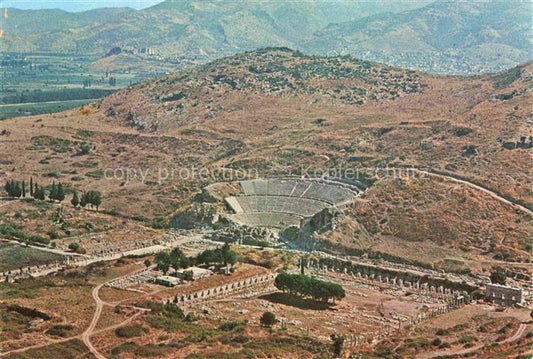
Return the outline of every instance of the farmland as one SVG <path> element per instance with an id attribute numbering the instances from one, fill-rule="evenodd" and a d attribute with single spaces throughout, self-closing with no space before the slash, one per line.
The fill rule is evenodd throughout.
<path id="1" fill-rule="evenodd" d="M 93 100 L 107 95 L 116 90 L 157 75 L 157 72 L 144 73 L 140 71 L 120 70 L 115 71 L 104 65 L 95 67 L 91 65 L 100 57 L 95 55 L 57 54 L 27 53 L 5 53 L 0 56 L 0 120 L 19 116 L 36 115 L 59 112 L 81 106 Z"/>
<path id="2" fill-rule="evenodd" d="M 40 265 L 49 263 L 61 259 L 61 256 L 50 252 L 43 251 L 29 247 L 25 247 L 17 244 L 4 242 L 0 242 L 0 271 L 7 271 L 31 265 Z"/>

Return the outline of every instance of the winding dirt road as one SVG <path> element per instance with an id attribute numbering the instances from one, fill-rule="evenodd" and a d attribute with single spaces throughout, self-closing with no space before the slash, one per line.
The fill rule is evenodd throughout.
<path id="1" fill-rule="evenodd" d="M 118 324 L 96 330 L 95 329 L 103 310 L 104 305 L 114 307 L 120 303 L 109 303 L 102 300 L 99 296 L 99 290 L 106 284 L 111 281 L 145 270 L 144 267 L 109 280 L 96 286 L 92 291 L 92 296 L 96 303 L 96 308 L 92 319 L 88 327 L 82 334 L 70 337 L 50 340 L 44 343 L 38 344 L 9 351 L 10 352 L 0 353 L 0 357 L 3 357 L 9 354 L 20 353 L 29 350 L 69 341 L 73 339 L 81 339 L 95 357 L 99 359 L 107 359 L 91 344 L 90 339 L 92 334 L 114 329 L 118 328 L 127 324 L 139 316 L 144 312 L 149 311 L 149 309 L 132 306 L 129 306 L 139 311 Z"/>
<path id="2" fill-rule="evenodd" d="M 99 294 L 99 290 L 107 283 L 120 278 L 135 274 L 144 270 L 145 270 L 144 266 L 143 268 L 135 270 L 107 281 L 96 286 L 92 291 L 92 296 L 96 303 L 96 309 L 91 322 L 88 327 L 81 336 L 81 338 L 90 351 L 96 358 L 101 359 L 106 359 L 106 357 L 99 353 L 99 351 L 94 347 L 90 341 L 90 337 L 95 331 L 96 326 L 100 318 L 104 305 L 108 305 L 114 307 L 115 304 L 106 302 L 100 299 Z M 129 318 L 127 321 L 122 322 L 120 326 L 131 320 L 133 318 Z M 143 308 L 135 308 L 143 311 Z M 137 315 L 141 313 L 137 313 Z"/>
<path id="3" fill-rule="evenodd" d="M 92 344 L 90 341 L 90 337 L 94 331 L 99 319 L 103 309 L 104 303 L 99 297 L 98 293 L 101 288 L 105 283 L 102 283 L 94 288 L 92 292 L 92 296 L 96 303 L 96 309 L 90 324 L 89 326 L 81 336 L 84 343 L 95 357 L 99 359 L 107 359 L 102 355 L 98 351 Z"/>
<path id="4" fill-rule="evenodd" d="M 422 174 L 430 176 L 449 180 L 454 182 L 463 184 L 475 189 L 483 192 L 489 195 L 499 201 L 506 204 L 511 206 L 533 217 L 533 211 L 515 202 L 513 202 L 501 196 L 495 192 L 489 189 L 476 184 L 466 180 L 447 174 L 436 173 L 431 171 L 419 169 L 412 169 L 415 171 Z"/>

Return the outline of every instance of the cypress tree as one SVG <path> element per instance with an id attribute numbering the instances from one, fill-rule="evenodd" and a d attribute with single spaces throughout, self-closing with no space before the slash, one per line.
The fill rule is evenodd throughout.
<path id="1" fill-rule="evenodd" d="M 17 197 L 21 197 L 22 193 L 22 190 L 20 182 L 16 181 L 17 182 L 14 182 L 13 196 L 19 198 Z"/>
<path id="2" fill-rule="evenodd" d="M 75 191 L 74 190 L 73 196 L 71 202 L 72 205 L 76 208 L 79 204 L 80 203 L 77 192 Z"/>
<path id="3" fill-rule="evenodd" d="M 54 180 L 52 186 L 50 193 L 49 194 L 49 199 L 52 200 L 56 200 L 57 198 L 57 188 Z"/>
<path id="4" fill-rule="evenodd" d="M 64 200 L 65 198 L 65 192 L 63 186 L 61 182 L 59 182 L 56 188 L 56 194 L 55 199 L 59 201 L 60 202 Z"/>
<path id="5" fill-rule="evenodd" d="M 36 183 L 35 185 L 34 196 L 37 199 L 41 200 L 45 200 L 45 192 L 43 187 L 39 187 Z"/>
<path id="6" fill-rule="evenodd" d="M 33 183 L 33 179 L 34 178 L 30 177 L 30 196 L 33 197 L 34 195 Z"/>
<path id="7" fill-rule="evenodd" d="M 81 197 L 80 203 L 79 203 L 81 207 L 85 208 L 84 207 L 87 205 L 88 202 L 87 201 L 87 193 L 83 193 Z"/>
<path id="8" fill-rule="evenodd" d="M 24 179 L 22 182 L 22 197 L 25 198 L 26 196 L 26 187 Z"/>

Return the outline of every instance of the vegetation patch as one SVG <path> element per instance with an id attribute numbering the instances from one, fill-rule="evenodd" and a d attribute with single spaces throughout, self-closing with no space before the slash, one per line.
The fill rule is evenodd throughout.
<path id="1" fill-rule="evenodd" d="M 51 336 L 68 337 L 70 333 L 75 327 L 71 325 L 55 325 L 49 329 L 45 332 L 46 334 Z"/>
<path id="2" fill-rule="evenodd" d="M 136 324 L 136 325 L 127 326 L 123 327 L 120 327 L 115 330 L 115 334 L 119 337 L 126 338 L 131 338 L 140 336 L 148 332 L 148 329 L 142 326 L 143 325 Z"/>

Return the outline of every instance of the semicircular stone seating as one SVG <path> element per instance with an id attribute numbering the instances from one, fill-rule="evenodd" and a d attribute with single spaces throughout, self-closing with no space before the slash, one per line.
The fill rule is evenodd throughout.
<path id="1" fill-rule="evenodd" d="M 239 182 L 243 194 L 225 198 L 226 202 L 233 211 L 229 218 L 237 223 L 255 227 L 286 228 L 290 226 L 299 226 L 302 219 L 310 217 L 326 208 L 342 206 L 352 202 L 357 193 L 346 186 L 329 182 L 325 183 L 317 180 L 291 179 L 258 179 Z"/>

